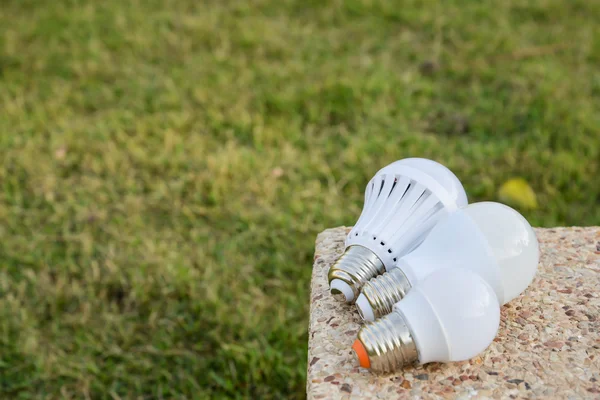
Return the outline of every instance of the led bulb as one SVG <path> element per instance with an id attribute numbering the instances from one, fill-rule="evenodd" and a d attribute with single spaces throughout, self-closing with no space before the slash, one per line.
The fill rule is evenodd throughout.
<path id="1" fill-rule="evenodd" d="M 371 278 L 391 269 L 400 258 L 417 247 L 437 222 L 446 215 L 467 204 L 466 194 L 459 180 L 449 169 L 434 161 L 420 158 L 408 158 L 393 163 L 377 172 L 367 185 L 363 210 L 357 222 L 347 237 L 345 252 L 330 269 L 328 277 L 332 294 L 339 295 L 346 302 L 354 302 L 362 285 Z"/>
<path id="2" fill-rule="evenodd" d="M 394 305 L 392 313 L 374 322 L 367 322 L 360 330 L 353 347 L 361 366 L 379 372 L 390 372 L 415 362 L 419 363 L 460 361 L 472 358 L 487 348 L 496 335 L 500 320 L 500 307 L 493 288 L 482 278 L 475 273 L 465 269 L 442 269 L 433 273 L 411 290 L 403 300 Z"/>
<path id="3" fill-rule="evenodd" d="M 399 260 L 397 267 L 371 280 L 363 286 L 362 292 L 357 301 L 357 307 L 363 319 L 372 320 L 391 312 L 393 305 L 405 296 L 412 286 L 416 285 L 436 270 L 448 268 L 459 269 L 468 269 L 475 272 L 485 279 L 494 289 L 500 304 L 505 304 L 523 292 L 531 282 L 535 274 L 539 259 L 539 245 L 533 229 L 523 216 L 511 208 L 500 203 L 483 202 L 472 204 L 449 215 L 434 228 L 418 249 Z"/>

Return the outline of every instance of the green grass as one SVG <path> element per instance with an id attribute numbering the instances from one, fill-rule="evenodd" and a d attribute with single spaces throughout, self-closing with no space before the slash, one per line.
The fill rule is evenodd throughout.
<path id="1" fill-rule="evenodd" d="M 0 398 L 202 398 L 206 397 L 303 398 L 305 389 L 309 284 L 315 235 L 327 227 L 353 224 L 361 210 L 364 187 L 376 169 L 406 156 L 431 157 L 449 166 L 463 180 L 471 201 L 497 200 L 499 186 L 510 177 L 524 177 L 536 192 L 540 208 L 524 212 L 534 225 L 600 225 L 600 35 L 600 3 L 587 0 L 484 1 L 280 0 L 233 1 L 161 0 L 142 1 L 2 0 L 0 18 Z"/>

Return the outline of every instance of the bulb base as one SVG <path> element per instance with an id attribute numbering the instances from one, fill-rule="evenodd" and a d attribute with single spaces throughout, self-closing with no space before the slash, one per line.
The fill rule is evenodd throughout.
<path id="1" fill-rule="evenodd" d="M 392 312 L 394 304 L 404 298 L 407 293 L 412 287 L 405 274 L 399 268 L 395 268 L 390 271 L 385 273 L 370 280 L 362 288 L 361 293 L 365 298 L 367 303 L 363 305 L 371 310 L 363 310 L 358 302 L 358 312 L 364 320 L 373 320 L 369 317 L 379 318 Z"/>
<path id="2" fill-rule="evenodd" d="M 358 340 L 362 346 L 368 357 L 368 364 L 361 359 L 361 365 L 369 364 L 371 371 L 385 373 L 394 371 L 418 361 L 419 357 L 416 345 L 409 328 L 402 314 L 398 310 L 374 322 L 367 322 L 360 330 L 358 334 Z"/>
<path id="3" fill-rule="evenodd" d="M 348 303 L 354 303 L 362 286 L 370 279 L 381 274 L 385 271 L 384 263 L 370 250 L 365 247 L 358 245 L 353 245 L 348 247 L 344 253 L 331 267 L 328 273 L 328 281 L 330 285 L 330 291 L 335 297 Z M 342 291 L 338 288 L 343 285 L 348 287 L 351 292 L 345 293 L 347 290 Z M 332 285 L 332 281 L 337 281 L 336 285 Z"/>

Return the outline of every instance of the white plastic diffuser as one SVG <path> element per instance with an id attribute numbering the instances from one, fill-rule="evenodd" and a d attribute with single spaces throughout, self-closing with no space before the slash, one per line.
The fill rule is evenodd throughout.
<path id="1" fill-rule="evenodd" d="M 389 372 L 413 363 L 423 364 L 435 361 L 441 362 L 460 361 L 472 358 L 487 348 L 497 334 L 500 318 L 500 307 L 493 288 L 476 273 L 463 269 L 454 270 L 442 269 L 433 273 L 411 290 L 404 299 L 395 305 L 392 313 L 374 322 L 367 322 L 360 330 L 353 346 L 361 366 L 379 372 Z"/>
<path id="2" fill-rule="evenodd" d="M 531 226 L 523 216 L 508 206 L 492 202 L 481 202 L 472 204 L 448 216 L 435 227 L 418 249 L 399 260 L 395 268 L 371 280 L 364 285 L 356 303 L 362 318 L 371 321 L 392 311 L 392 306 L 404 297 L 410 289 L 435 271 L 441 269 L 468 269 L 480 275 L 494 290 L 500 304 L 505 304 L 523 292 L 532 281 L 536 271 L 539 259 L 539 248 L 537 239 Z"/>
<path id="3" fill-rule="evenodd" d="M 416 248 L 440 219 L 467 204 L 467 196 L 458 178 L 446 167 L 434 161 L 420 158 L 408 158 L 393 163 L 377 172 L 366 187 L 364 208 L 357 222 L 347 237 L 345 252 L 330 269 L 328 277 L 332 294 L 339 295 L 347 302 L 354 302 L 362 285 L 369 279 L 394 267 L 400 258 Z"/>

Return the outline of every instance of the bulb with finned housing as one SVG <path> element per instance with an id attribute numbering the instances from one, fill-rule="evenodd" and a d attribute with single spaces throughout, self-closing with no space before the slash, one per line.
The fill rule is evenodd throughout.
<path id="1" fill-rule="evenodd" d="M 357 222 L 345 240 L 345 252 L 330 268 L 328 276 L 331 293 L 342 300 L 351 303 L 355 301 L 361 287 L 368 280 L 392 268 L 400 258 L 416 248 L 440 219 L 467 204 L 467 197 L 463 187 L 457 177 L 446 167 L 434 161 L 421 158 L 408 158 L 393 163 L 378 171 L 367 185 L 363 210 Z"/>
<path id="2" fill-rule="evenodd" d="M 391 312 L 394 304 L 402 299 L 410 289 L 435 271 L 441 269 L 468 269 L 478 274 L 490 284 L 495 291 L 500 304 L 505 304 L 523 292 L 533 280 L 539 260 L 539 245 L 535 234 L 531 226 L 523 216 L 513 209 L 503 204 L 492 202 L 481 202 L 472 204 L 451 214 L 438 223 L 418 249 L 399 260 L 395 268 L 371 280 L 363 286 L 361 293 L 356 302 L 359 313 L 363 319 L 371 321 Z"/>
<path id="3" fill-rule="evenodd" d="M 359 330 L 358 337 L 352 346 L 358 358 L 360 366 L 378 372 L 391 372 L 408 365 L 418 363 L 462 361 L 472 358 L 487 348 L 492 342 L 498 331 L 500 319 L 500 306 L 494 290 L 485 280 L 475 273 L 465 269 L 442 269 L 433 273 L 411 290 L 403 300 L 394 305 L 393 312 L 374 322 L 368 322 Z"/>

